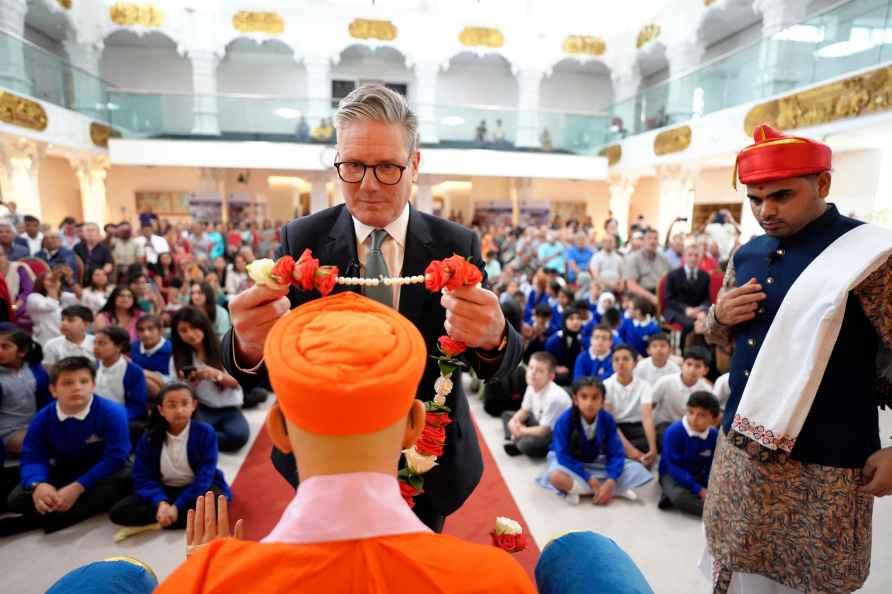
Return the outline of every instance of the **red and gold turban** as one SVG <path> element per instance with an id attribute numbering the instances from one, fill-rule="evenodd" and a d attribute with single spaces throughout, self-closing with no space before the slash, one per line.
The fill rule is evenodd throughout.
<path id="1" fill-rule="evenodd" d="M 749 185 L 814 174 L 829 170 L 831 166 L 832 151 L 828 146 L 810 139 L 785 135 L 765 123 L 755 128 L 754 137 L 755 143 L 738 152 L 735 168 L 734 188 L 736 188 L 738 175 L 741 183 Z"/>
<path id="2" fill-rule="evenodd" d="M 264 355 L 271 384 L 286 418 L 306 432 L 327 435 L 347 435 L 371 433 L 386 428 L 408 413 L 426 364 L 427 354 L 424 339 L 414 324 L 391 308 L 352 292 L 341 293 L 312 301 L 295 309 L 279 320 L 270 331 L 265 342 Z"/>

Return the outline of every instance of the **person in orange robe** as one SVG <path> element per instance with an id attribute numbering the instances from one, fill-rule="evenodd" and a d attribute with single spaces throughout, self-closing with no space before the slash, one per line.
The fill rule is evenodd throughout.
<path id="1" fill-rule="evenodd" d="M 421 335 L 414 325 L 394 310 L 350 291 L 304 304 L 279 320 L 269 334 L 263 351 L 278 402 L 269 413 L 266 426 L 278 448 L 296 453 L 301 485 L 276 527 L 259 543 L 228 538 L 216 539 L 196 548 L 192 555 L 161 584 L 156 594 L 212 594 L 228 592 L 308 592 L 324 594 L 433 593 L 535 593 L 535 588 L 519 564 L 507 553 L 493 546 L 472 544 L 448 535 L 435 534 L 417 518 L 401 496 L 397 473 L 401 450 L 412 446 L 422 433 L 425 410 L 415 394 L 428 355 Z M 205 523 L 202 504 L 191 527 L 213 532 L 214 512 L 210 512 Z M 225 506 L 219 519 L 222 535 L 229 535 Z"/>

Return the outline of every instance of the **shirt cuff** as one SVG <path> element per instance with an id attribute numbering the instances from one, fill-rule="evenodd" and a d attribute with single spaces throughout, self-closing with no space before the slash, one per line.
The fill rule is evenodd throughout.
<path id="1" fill-rule="evenodd" d="M 243 368 L 239 365 L 237 352 L 235 346 L 237 338 L 233 333 L 231 342 L 232 346 L 232 360 L 234 366 L 239 372 L 250 375 L 257 375 L 259 369 L 263 366 L 265 361 L 263 356 L 257 364 L 249 368 Z"/>

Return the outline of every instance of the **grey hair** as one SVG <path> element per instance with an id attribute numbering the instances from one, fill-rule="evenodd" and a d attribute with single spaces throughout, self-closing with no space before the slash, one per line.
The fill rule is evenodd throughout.
<path id="1" fill-rule="evenodd" d="M 416 114 L 411 110 L 405 97 L 380 84 L 367 84 L 357 88 L 340 101 L 338 109 L 334 116 L 334 126 L 339 132 L 351 122 L 360 121 L 378 121 L 402 125 L 406 133 L 408 154 L 411 159 L 418 147 L 418 120 Z"/>

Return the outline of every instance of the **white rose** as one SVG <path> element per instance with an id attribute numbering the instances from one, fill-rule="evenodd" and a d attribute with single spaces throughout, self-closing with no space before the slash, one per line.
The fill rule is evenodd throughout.
<path id="1" fill-rule="evenodd" d="M 275 261 L 268 259 L 257 259 L 247 266 L 247 272 L 254 283 L 258 285 L 264 285 L 273 289 L 279 289 L 283 287 L 272 278 L 272 271 L 275 265 Z"/>
<path id="2" fill-rule="evenodd" d="M 445 397 L 452 391 L 453 387 L 453 383 L 451 379 L 440 376 L 435 382 L 434 388 L 437 396 L 441 396 Z"/>
<path id="3" fill-rule="evenodd" d="M 445 396 L 439 395 L 439 394 L 434 397 L 433 401 L 436 405 L 441 407 L 445 406 L 446 400 Z"/>
<path id="4" fill-rule="evenodd" d="M 495 531 L 496 535 L 518 535 L 523 533 L 522 528 L 520 524 L 514 520 L 504 517 L 497 517 Z"/>
<path id="5" fill-rule="evenodd" d="M 436 456 L 425 456 L 418 453 L 414 446 L 413 447 L 402 451 L 405 456 L 408 468 L 416 474 L 425 474 L 437 465 Z"/>

